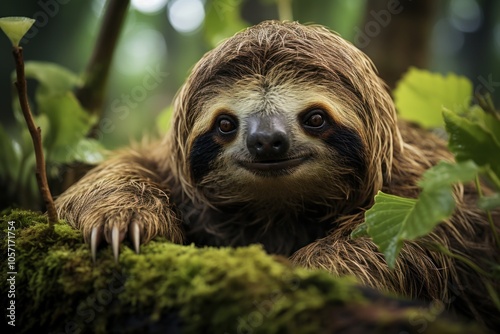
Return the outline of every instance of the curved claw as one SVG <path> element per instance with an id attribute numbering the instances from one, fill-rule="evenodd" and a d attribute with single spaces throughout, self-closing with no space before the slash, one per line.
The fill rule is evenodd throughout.
<path id="1" fill-rule="evenodd" d="M 116 262 L 118 262 L 119 255 L 120 237 L 120 233 L 118 225 L 114 225 L 112 229 L 111 236 L 111 241 L 114 257 Z"/>
<path id="2" fill-rule="evenodd" d="M 97 249 L 99 245 L 102 240 L 102 227 L 93 227 L 91 231 L 90 243 L 91 249 L 91 254 L 93 262 L 97 261 L 96 260 Z"/>
<path id="3" fill-rule="evenodd" d="M 139 254 L 140 250 L 140 242 L 141 236 L 139 224 L 135 221 L 133 221 L 129 226 L 129 237 L 132 242 L 134 249 L 137 254 Z"/>

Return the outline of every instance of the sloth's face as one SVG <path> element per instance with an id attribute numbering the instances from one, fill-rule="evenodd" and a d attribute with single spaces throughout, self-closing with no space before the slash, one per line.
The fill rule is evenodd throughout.
<path id="1" fill-rule="evenodd" d="M 223 89 L 205 104 L 192 132 L 200 134 L 192 139 L 189 158 L 193 177 L 198 186 L 215 193 L 217 199 L 234 197 L 251 199 L 296 199 L 303 200 L 325 190 L 334 198 L 343 199 L 349 198 L 351 192 L 356 191 L 365 171 L 365 157 L 363 140 L 356 131 L 356 119 L 343 109 L 343 104 L 339 101 L 322 86 L 306 86 L 289 82 L 266 83 L 265 77 L 242 79 L 228 89 Z"/>
<path id="2" fill-rule="evenodd" d="M 183 190 L 192 198 L 198 197 L 200 190 L 210 203 L 230 203 L 260 201 L 284 203 L 286 208 L 312 200 L 340 210 L 354 208 L 367 203 L 390 177 L 394 152 L 402 150 L 402 143 L 396 121 L 396 113 L 391 98 L 366 55 L 338 36 L 322 27 L 272 21 L 263 23 L 236 34 L 205 55 L 196 65 L 176 99 L 171 143 L 174 154 L 171 161 L 182 180 Z"/>

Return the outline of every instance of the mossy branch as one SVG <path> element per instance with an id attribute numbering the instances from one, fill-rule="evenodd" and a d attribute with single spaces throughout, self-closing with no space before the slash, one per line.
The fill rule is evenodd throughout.
<path id="1" fill-rule="evenodd" d="M 23 290 L 16 294 L 16 330 L 21 333 L 40 332 L 63 332 L 102 333 L 116 332 L 137 333 L 147 332 L 218 333 L 412 333 L 466 334 L 487 332 L 474 324 L 450 319 L 443 308 L 386 295 L 360 286 L 351 279 L 336 277 L 325 272 L 295 267 L 286 261 L 266 254 L 261 247 L 256 245 L 238 248 L 199 248 L 169 243 L 165 240 L 156 239 L 141 247 L 141 255 L 123 245 L 119 264 L 115 263 L 111 249 L 106 247 L 100 251 L 98 262 L 92 264 L 89 248 L 82 241 L 81 232 L 62 222 L 55 225 L 54 232 L 49 234 L 39 215 L 26 211 L 15 210 L 4 216 L 0 215 L 0 231 L 6 231 L 10 223 L 16 226 L 16 261 L 19 265 L 16 286 L 22 286 Z M 0 288 L 0 295 L 7 296 L 10 285 L 4 283 Z M 7 243 L 0 243 L 0 253 L 7 254 Z M 6 281 L 9 277 L 6 271 L 0 271 L 0 280 Z"/>
<path id="2" fill-rule="evenodd" d="M 77 89 L 75 93 L 82 106 L 92 114 L 99 114 L 104 98 L 106 85 L 113 56 L 126 15 L 130 0 L 109 0 L 107 6 L 97 41 L 92 55 L 83 75 L 83 85 Z"/>
<path id="3" fill-rule="evenodd" d="M 23 115 L 26 121 L 33 143 L 36 161 L 36 170 L 35 172 L 37 181 L 41 194 L 46 206 L 49 220 L 49 225 L 52 227 L 58 220 L 57 213 L 49 187 L 47 179 L 45 162 L 42 143 L 41 131 L 40 127 L 36 127 L 33 118 L 28 101 L 27 90 L 24 68 L 23 51 L 22 47 L 14 46 L 13 49 L 13 54 L 16 64 L 16 76 L 17 74 L 15 85 L 18 92 L 18 96 Z"/>

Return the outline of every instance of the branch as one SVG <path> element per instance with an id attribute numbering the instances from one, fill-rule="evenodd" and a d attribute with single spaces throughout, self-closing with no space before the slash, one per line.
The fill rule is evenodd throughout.
<path id="1" fill-rule="evenodd" d="M 130 0 L 109 0 L 104 16 L 103 21 L 95 47 L 92 56 L 83 75 L 84 81 L 83 85 L 77 89 L 75 93 L 82 106 L 92 114 L 98 114 L 103 102 L 105 89 L 114 52 L 126 15 Z"/>
<path id="2" fill-rule="evenodd" d="M 49 223 L 51 227 L 58 221 L 57 212 L 55 208 L 54 202 L 49 189 L 46 173 L 46 169 L 41 138 L 41 129 L 35 125 L 29 105 L 27 93 L 27 86 L 25 77 L 23 55 L 23 51 L 22 47 L 13 46 L 13 54 L 16 64 L 16 72 L 17 76 L 15 84 L 18 92 L 18 96 L 21 108 L 29 130 L 33 143 L 36 161 L 36 170 L 35 172 L 38 185 L 47 209 L 49 219 Z"/>

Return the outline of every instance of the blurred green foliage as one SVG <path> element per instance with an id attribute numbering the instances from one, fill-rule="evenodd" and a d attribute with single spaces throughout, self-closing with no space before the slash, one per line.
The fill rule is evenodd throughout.
<path id="1" fill-rule="evenodd" d="M 57 179 L 63 172 L 64 165 L 77 162 L 88 164 L 95 164 L 103 160 L 104 147 L 96 140 L 86 137 L 98 120 L 82 108 L 73 91 L 79 80 L 77 75 L 58 65 L 51 63 L 33 61 L 25 63 L 25 74 L 27 79 L 34 79 L 38 84 L 34 94 L 34 98 L 37 114 L 34 118 L 35 125 L 42 129 L 42 143 L 48 167 L 48 178 Z M 19 135 L 11 138 L 7 135 L 7 130 L 0 124 L 0 146 L 6 158 L 0 166 L 0 180 L 7 185 L 5 195 L 15 199 L 23 205 L 27 205 L 26 199 L 36 203 L 40 201 L 38 187 L 34 173 L 36 165 L 32 140 L 20 107 L 17 95 L 14 95 L 12 105 L 15 113 Z M 11 80 L 16 81 L 14 72 Z"/>
<path id="2" fill-rule="evenodd" d="M 467 109 L 471 101 L 473 89 L 471 81 L 462 76 L 458 76 L 452 73 L 445 76 L 435 73 L 419 70 L 415 68 L 410 68 L 406 76 L 396 88 L 393 93 L 395 103 L 400 116 L 428 128 L 443 126 L 444 122 L 440 111 L 443 106 L 449 108 L 462 112 Z"/>

